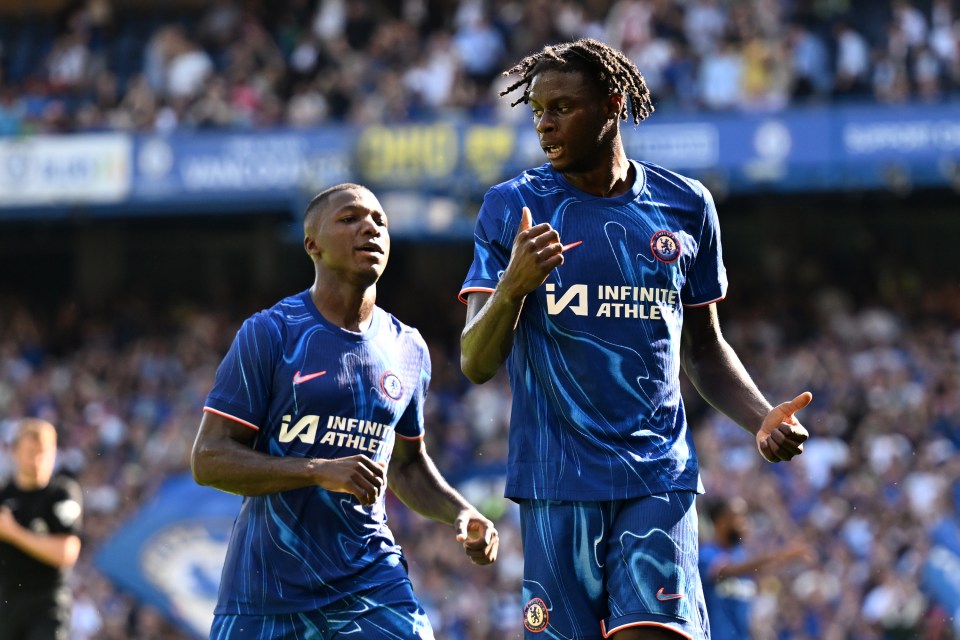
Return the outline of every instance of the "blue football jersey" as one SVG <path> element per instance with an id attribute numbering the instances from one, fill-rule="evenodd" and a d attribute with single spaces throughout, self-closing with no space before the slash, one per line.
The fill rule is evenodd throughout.
<path id="1" fill-rule="evenodd" d="M 345 330 L 323 319 L 306 290 L 246 319 L 219 367 L 204 410 L 222 415 L 258 431 L 253 448 L 268 455 L 334 459 L 362 453 L 376 461 L 389 462 L 396 437 L 416 439 L 423 435 L 423 403 L 431 373 L 428 349 L 420 334 L 377 306 L 368 330 L 358 333 Z M 263 496 L 245 497 L 230 539 L 215 613 L 260 615 L 289 613 L 320 608 L 342 597 L 406 575 L 405 561 L 387 525 L 383 499 L 368 508 L 350 494 L 330 492 L 320 487 L 310 487 Z"/>
<path id="2" fill-rule="evenodd" d="M 712 637 L 713 640 L 743 640 L 751 637 L 750 622 L 750 613 L 751 605 L 757 594 L 757 585 L 750 576 L 732 576 L 719 581 L 712 577 L 713 569 L 720 564 L 739 564 L 747 561 L 746 550 L 739 545 L 727 551 L 711 541 L 700 545 L 699 566 Z"/>
<path id="3" fill-rule="evenodd" d="M 476 223 L 474 259 L 461 290 L 461 299 L 472 291 L 493 291 L 507 266 L 523 206 L 531 208 L 533 225 L 549 221 L 565 245 L 581 242 L 564 253 L 565 260 L 525 302 L 506 364 L 513 394 L 506 493 L 507 497 L 570 500 L 616 500 L 675 490 L 702 490 L 692 434 L 685 418 L 679 383 L 681 330 L 684 306 L 705 305 L 723 298 L 727 285 L 715 205 L 708 190 L 701 183 L 648 163 L 632 162 L 636 177 L 631 191 L 613 198 L 596 197 L 574 188 L 547 163 L 488 190 Z"/>

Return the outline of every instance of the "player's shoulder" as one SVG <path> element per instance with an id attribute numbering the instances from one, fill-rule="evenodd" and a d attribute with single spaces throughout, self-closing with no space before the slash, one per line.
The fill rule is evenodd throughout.
<path id="1" fill-rule="evenodd" d="M 709 190 L 698 180 L 651 162 L 633 160 L 642 176 L 644 188 L 654 193 L 671 195 L 676 198 L 688 197 L 699 201 L 709 196 Z"/>
<path id="2" fill-rule="evenodd" d="M 408 340 L 419 346 L 425 347 L 425 342 L 418 329 L 400 320 L 390 312 L 378 306 L 374 308 L 381 316 L 380 321 L 380 331 L 389 333 L 393 337 L 404 340 Z"/>
<path id="3" fill-rule="evenodd" d="M 248 328 L 260 331 L 283 331 L 284 326 L 302 321 L 304 317 L 310 315 L 310 310 L 306 307 L 305 292 L 301 292 L 281 299 L 271 306 L 251 314 L 244 323 Z"/>
<path id="4" fill-rule="evenodd" d="M 557 182 L 556 174 L 548 163 L 540 166 L 528 169 L 509 179 L 494 185 L 488 189 L 488 195 L 495 194 L 506 200 L 509 200 L 520 193 L 527 197 L 550 193 Z"/>
<path id="5" fill-rule="evenodd" d="M 399 341 L 405 343 L 408 347 L 417 351 L 423 352 L 427 352 L 427 342 L 423 338 L 418 329 L 404 322 L 388 311 L 380 307 L 375 307 L 376 311 L 380 314 L 379 327 L 378 331 L 382 336 L 386 336 L 390 339 Z"/>

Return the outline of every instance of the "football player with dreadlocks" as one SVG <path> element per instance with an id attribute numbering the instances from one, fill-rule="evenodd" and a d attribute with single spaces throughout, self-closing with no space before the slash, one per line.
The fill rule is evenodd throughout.
<path id="1" fill-rule="evenodd" d="M 459 296 L 467 303 L 467 318 L 461 341 L 463 372 L 476 384 L 490 379 L 505 362 L 513 395 L 506 494 L 520 504 L 524 553 L 524 624 L 527 638 L 647 640 L 710 637 L 698 567 L 698 524 L 694 497 L 703 491 L 691 429 L 684 412 L 679 379 L 681 366 L 702 397 L 754 436 L 761 455 L 772 463 L 799 456 L 809 434 L 793 415 L 813 399 L 807 391 L 775 407 L 765 399 L 720 331 L 716 306 L 728 289 L 716 209 L 711 194 L 700 182 L 626 155 L 619 124 L 630 117 L 637 125 L 655 110 L 643 76 L 625 55 L 594 39 L 546 46 L 505 73 L 519 77 L 503 94 L 523 90 L 515 105 L 527 104 L 547 163 L 488 189 L 475 228 L 475 256 Z"/>

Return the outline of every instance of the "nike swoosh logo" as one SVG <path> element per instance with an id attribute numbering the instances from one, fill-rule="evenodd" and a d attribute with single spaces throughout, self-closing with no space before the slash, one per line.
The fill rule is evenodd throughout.
<path id="1" fill-rule="evenodd" d="M 293 378 L 293 384 L 299 384 L 316 378 L 325 375 L 327 371 L 323 371 L 305 375 L 301 375 L 300 371 L 297 371 Z"/>
<path id="2" fill-rule="evenodd" d="M 685 597 L 685 594 L 670 594 L 664 593 L 665 590 L 662 586 L 656 594 L 657 600 L 662 601 L 668 601 L 678 599 Z"/>

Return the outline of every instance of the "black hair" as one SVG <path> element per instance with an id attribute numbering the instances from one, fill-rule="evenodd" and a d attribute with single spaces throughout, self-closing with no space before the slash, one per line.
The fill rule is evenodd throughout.
<path id="1" fill-rule="evenodd" d="M 728 503 L 722 499 L 707 500 L 705 510 L 711 522 L 715 522 L 725 514 L 729 509 Z"/>
<path id="2" fill-rule="evenodd" d="M 305 223 L 314 212 L 320 209 L 333 194 L 338 193 L 342 191 L 355 189 L 358 190 L 368 190 L 362 185 L 351 183 L 342 183 L 328 188 L 313 197 L 305 209 L 303 219 Z"/>
<path id="3" fill-rule="evenodd" d="M 580 71 L 598 83 L 599 87 L 607 91 L 608 95 L 624 95 L 628 100 L 620 116 L 625 121 L 631 110 L 634 124 L 638 124 L 649 116 L 654 110 L 650 93 L 643 76 L 631 60 L 621 52 L 600 41 L 590 38 L 583 38 L 575 41 L 554 45 L 547 45 L 539 52 L 526 57 L 513 67 L 503 73 L 504 76 L 519 75 L 520 79 L 499 93 L 503 96 L 525 85 L 522 96 L 510 106 L 529 102 L 529 90 L 532 79 L 539 72 L 549 69 L 557 69 L 565 71 Z"/>
<path id="4" fill-rule="evenodd" d="M 718 522 L 716 521 L 729 513 L 736 513 L 746 509 L 746 501 L 741 497 L 735 496 L 730 498 L 720 497 L 710 498 L 705 500 L 705 511 L 712 522 Z"/>

